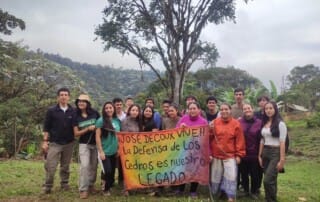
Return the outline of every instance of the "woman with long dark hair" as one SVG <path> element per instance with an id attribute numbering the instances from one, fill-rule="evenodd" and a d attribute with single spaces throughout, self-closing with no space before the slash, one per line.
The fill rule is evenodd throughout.
<path id="1" fill-rule="evenodd" d="M 97 120 L 96 127 L 97 127 L 96 132 L 96 141 L 100 159 L 102 160 L 103 170 L 104 174 L 103 176 L 105 181 L 104 194 L 107 196 L 111 196 L 110 189 L 113 185 L 115 178 L 116 159 L 118 147 L 118 140 L 115 133 L 119 131 L 121 127 L 121 123 L 116 114 L 114 106 L 112 102 L 106 102 L 103 106 L 102 113 L 102 117 Z"/>
<path id="2" fill-rule="evenodd" d="M 141 116 L 141 109 L 139 105 L 135 104 L 132 104 L 128 109 L 127 115 L 125 119 L 121 122 L 121 131 L 132 132 L 140 132 L 142 131 Z M 123 179 L 122 165 L 120 160 L 119 162 L 119 178 L 122 179 Z M 124 186 L 124 195 L 128 197 L 129 193 Z"/>
<path id="3" fill-rule="evenodd" d="M 132 132 L 140 132 L 142 131 L 141 116 L 141 109 L 139 105 L 135 104 L 132 104 L 128 109 L 127 115 L 125 119 L 121 122 L 121 131 Z"/>
<path id="4" fill-rule="evenodd" d="M 154 108 L 148 105 L 143 109 L 142 114 L 142 131 L 144 132 L 153 131 L 157 131 L 158 129 L 156 124 L 154 120 Z"/>
<path id="5" fill-rule="evenodd" d="M 277 179 L 278 173 L 282 171 L 284 167 L 285 161 L 285 142 L 287 134 L 287 129 L 286 125 L 283 121 L 277 107 L 277 104 L 272 101 L 267 103 L 264 107 L 263 123 L 263 127 L 261 131 L 262 138 L 260 143 L 259 152 L 259 162 L 264 171 L 264 178 L 263 182 L 265 191 L 265 198 L 267 202 L 272 202 L 277 201 Z"/>
<path id="6" fill-rule="evenodd" d="M 85 94 L 81 94 L 75 102 L 76 108 L 76 115 L 73 121 L 73 129 L 75 137 L 79 137 L 79 151 L 80 165 L 79 182 L 79 186 L 80 198 L 83 199 L 89 198 L 88 197 L 89 192 L 93 193 L 96 192 L 94 185 L 96 180 L 97 168 L 97 151 L 95 137 L 95 125 L 96 121 L 99 117 L 99 113 L 95 110 L 91 108 L 89 96 Z"/>

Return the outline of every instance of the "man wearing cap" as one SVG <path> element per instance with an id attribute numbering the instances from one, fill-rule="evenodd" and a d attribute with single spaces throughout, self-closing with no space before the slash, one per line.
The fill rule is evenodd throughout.
<path id="1" fill-rule="evenodd" d="M 96 143 L 95 138 L 95 126 L 96 120 L 100 117 L 98 112 L 91 107 L 89 96 L 85 94 L 81 94 L 75 102 L 76 108 L 76 114 L 73 120 L 73 128 L 75 137 L 79 137 L 79 153 L 80 163 L 79 186 L 80 198 L 84 199 L 88 198 L 88 193 L 96 193 L 94 186 L 96 180 L 98 159 Z"/>
<path id="2" fill-rule="evenodd" d="M 51 193 L 51 190 L 53 186 L 55 172 L 58 164 L 60 161 L 60 174 L 61 182 L 60 182 L 62 190 L 69 190 L 69 166 L 71 161 L 73 148 L 74 144 L 74 135 L 73 130 L 72 123 L 74 112 L 73 108 L 68 104 L 70 97 L 70 91 L 66 88 L 60 88 L 57 93 L 58 104 L 49 108 L 46 114 L 44 124 L 42 149 L 46 153 L 45 170 L 46 171 L 45 182 L 43 185 L 43 193 L 47 194 Z"/>

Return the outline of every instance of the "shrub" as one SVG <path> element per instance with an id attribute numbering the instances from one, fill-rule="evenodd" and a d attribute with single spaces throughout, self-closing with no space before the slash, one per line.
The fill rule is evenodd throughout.
<path id="1" fill-rule="evenodd" d="M 320 127 L 320 112 L 315 113 L 314 115 L 307 119 L 307 127 L 310 128 Z"/>

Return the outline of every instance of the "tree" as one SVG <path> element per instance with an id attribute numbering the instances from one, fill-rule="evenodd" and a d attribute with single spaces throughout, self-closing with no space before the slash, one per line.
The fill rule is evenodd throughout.
<path id="1" fill-rule="evenodd" d="M 309 82 L 312 80 L 320 77 L 320 71 L 319 67 L 313 65 L 313 64 L 309 64 L 302 67 L 298 66 L 295 67 L 290 71 L 290 75 L 287 76 L 288 81 L 290 82 L 292 88 L 295 85 L 302 84 L 308 82 Z"/>
<path id="2" fill-rule="evenodd" d="M 218 88 L 226 88 L 226 89 L 239 87 L 240 86 L 245 89 L 252 88 L 257 88 L 261 86 L 263 86 L 262 85 L 261 81 L 260 81 L 249 74 L 248 72 L 232 67 L 222 68 L 224 67 L 210 67 L 212 68 L 201 69 L 197 71 L 194 75 L 197 80 L 197 81 L 200 86 L 200 88 L 210 93 L 213 89 Z"/>
<path id="3" fill-rule="evenodd" d="M 22 19 L 16 18 L 16 17 L 12 15 L 7 12 L 4 12 L 1 8 L 0 11 L 0 33 L 2 33 L 6 35 L 10 35 L 12 34 L 12 30 L 10 29 L 14 29 L 18 27 L 22 30 L 26 29 L 25 28 L 25 23 Z"/>
<path id="4" fill-rule="evenodd" d="M 186 0 L 182 1 L 176 0 L 133 0 L 129 1 L 125 0 L 109 0 L 104 12 L 103 23 L 96 28 L 95 33 L 105 44 L 105 50 L 112 48 L 119 50 L 123 54 L 130 53 L 138 58 L 141 66 L 147 66 L 153 70 L 161 81 L 162 87 L 170 89 L 170 96 L 175 102 L 179 103 L 181 99 L 186 74 L 196 60 L 201 60 L 206 65 L 214 65 L 218 57 L 218 52 L 214 44 L 199 39 L 202 31 L 209 23 L 220 24 L 227 20 L 235 20 L 235 0 Z M 161 78 L 161 75 L 157 69 L 155 64 L 160 60 L 167 73 L 167 82 Z"/>
<path id="5" fill-rule="evenodd" d="M 316 109 L 317 104 L 320 103 L 320 68 L 311 64 L 302 67 L 298 66 L 293 68 L 287 78 L 290 84 L 290 89 L 284 93 L 283 98 L 286 101 L 290 103 L 302 105 L 312 110 Z"/>
<path id="6" fill-rule="evenodd" d="M 1 66 L 0 73 L 0 146 L 0 155 L 10 156 L 14 156 L 22 150 L 24 146 L 31 142 L 40 142 L 41 127 L 45 113 L 48 107 L 56 102 L 56 90 L 63 86 L 67 86 L 74 91 L 73 95 L 78 95 L 82 88 L 81 83 L 68 68 L 51 62 L 36 54 L 30 52 L 16 44 L 10 42 L 6 42 L 0 39 L 0 62 Z"/>

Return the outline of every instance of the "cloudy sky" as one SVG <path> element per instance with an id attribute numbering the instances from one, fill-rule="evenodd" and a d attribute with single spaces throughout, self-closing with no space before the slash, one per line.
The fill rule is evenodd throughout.
<path id="1" fill-rule="evenodd" d="M 209 25 L 203 32 L 201 39 L 214 42 L 220 54 L 217 66 L 232 66 L 245 70 L 262 81 L 269 88 L 268 80 L 273 80 L 280 89 L 282 78 L 288 75 L 293 67 L 309 64 L 320 65 L 320 0 L 254 0 L 245 4 L 243 0 L 238 0 L 236 7 L 237 24 L 230 22 L 220 25 Z M 102 11 L 105 5 L 105 1 L 99 0 L 79 0 L 75 1 L 69 0 L 35 0 L 31 1 L 21 0 L 0 0 L 2 9 L 24 20 L 27 27 L 25 31 L 15 30 L 12 36 L 0 36 L 6 40 L 14 41 L 23 40 L 23 45 L 28 45 L 30 49 L 35 50 L 39 48 L 46 52 L 59 54 L 75 61 L 86 62 L 92 64 L 112 65 L 115 67 L 138 68 L 137 59 L 132 56 L 122 56 L 116 50 L 103 53 L 103 45 L 98 41 L 94 41 L 94 30 L 97 25 L 102 22 Z"/>

